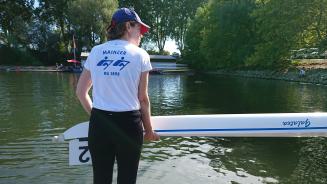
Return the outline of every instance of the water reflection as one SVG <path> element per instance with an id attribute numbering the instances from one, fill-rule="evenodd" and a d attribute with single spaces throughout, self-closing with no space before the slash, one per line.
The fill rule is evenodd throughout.
<path id="1" fill-rule="evenodd" d="M 60 178 L 67 177 L 67 173 L 63 172 L 67 167 L 67 144 L 51 144 L 51 138 L 59 133 L 64 131 L 78 120 L 84 120 L 87 116 L 78 111 L 80 107 L 75 98 L 74 90 L 67 81 L 70 75 L 59 73 L 0 73 L 0 110 L 1 108 L 0 121 L 1 134 L 0 143 L 0 174 L 1 182 L 8 183 L 62 183 Z M 74 168 L 70 171 L 74 172 Z"/>
<path id="2" fill-rule="evenodd" d="M 302 145 L 298 153 L 298 161 L 296 166 L 290 178 L 285 180 L 285 183 L 290 183 L 296 180 L 298 184 L 314 183 L 318 183 L 320 184 L 327 183 L 327 145 L 326 138 L 312 138 L 308 139 L 301 139 L 299 142 L 300 145 Z"/>
<path id="3" fill-rule="evenodd" d="M 187 110 L 198 109 L 205 109 L 205 112 L 210 113 L 270 113 L 303 112 L 307 112 L 324 111 L 327 107 L 327 101 L 323 98 L 326 93 L 326 86 L 317 86 L 310 84 L 303 84 L 287 82 L 283 81 L 263 80 L 244 78 L 246 79 L 238 78 L 220 77 L 209 75 L 204 75 L 200 76 L 191 76 L 186 80 L 187 92 L 184 97 L 184 103 L 186 107 L 195 107 Z M 197 83 L 194 81 L 205 81 L 201 83 Z"/>
<path id="4" fill-rule="evenodd" d="M 235 139 L 212 138 L 196 137 L 185 137 L 183 138 L 165 138 L 158 143 L 154 143 L 146 144 L 143 150 L 143 155 L 142 160 L 144 161 L 142 169 L 145 174 L 143 172 L 142 176 L 146 175 L 146 180 L 150 183 L 156 181 L 163 183 L 167 183 L 171 182 L 173 177 L 181 179 L 177 182 L 186 183 L 217 183 L 218 180 L 221 183 L 278 183 L 278 177 L 272 174 L 268 166 L 270 163 L 265 163 L 265 159 L 261 159 L 259 155 L 263 152 L 270 152 L 264 149 L 268 146 L 254 144 L 252 139 L 245 141 L 241 138 Z M 273 157 L 268 159 L 274 158 L 273 154 L 269 154 Z M 148 173 L 155 173 L 154 176 Z"/>
<path id="5" fill-rule="evenodd" d="M 183 103 L 184 90 L 188 90 L 187 89 L 184 84 L 185 78 L 187 76 L 181 75 L 166 75 L 164 78 L 160 75 L 150 75 L 149 86 L 149 94 L 152 106 L 153 106 L 152 111 L 153 115 L 161 115 L 178 114 L 183 112 L 184 102 Z"/>
<path id="6" fill-rule="evenodd" d="M 159 142 L 145 144 L 143 150 L 138 183 L 146 184 L 157 183 L 177 183 L 181 184 L 214 183 L 326 183 L 327 153 L 326 138 L 237 138 L 172 137 L 164 138 Z M 88 117 L 80 105 L 75 95 L 75 91 L 78 75 L 61 73 L 0 73 L 0 173 L 1 183 L 92 183 L 92 174 L 90 166 L 68 167 L 68 143 L 56 144 L 51 143 L 52 136 L 57 135 L 77 123 L 86 121 Z M 326 99 L 327 93 L 326 86 L 318 86 L 314 85 L 265 80 L 230 78 L 220 76 L 202 75 L 150 75 L 149 92 L 152 104 L 153 115 L 226 113 L 299 112 L 326 111 L 327 107 Z"/>

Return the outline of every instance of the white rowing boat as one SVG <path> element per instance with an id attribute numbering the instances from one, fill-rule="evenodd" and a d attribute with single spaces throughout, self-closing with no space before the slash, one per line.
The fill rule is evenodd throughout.
<path id="1" fill-rule="evenodd" d="M 230 114 L 208 115 L 188 115 L 166 116 L 156 116 L 152 117 L 152 125 L 154 130 L 161 136 L 206 136 L 229 137 L 313 137 L 320 136 L 327 137 L 327 113 L 277 113 L 273 114 Z M 88 122 L 83 122 L 72 127 L 65 131 L 62 135 L 55 137 L 55 140 L 70 140 L 69 153 L 69 160 L 70 165 L 90 164 L 90 161 L 87 144 L 88 128 Z"/>

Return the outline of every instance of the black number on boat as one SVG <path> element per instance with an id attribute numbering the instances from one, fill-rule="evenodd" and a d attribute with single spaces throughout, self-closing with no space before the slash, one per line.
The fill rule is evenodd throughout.
<path id="1" fill-rule="evenodd" d="M 79 150 L 83 150 L 82 151 L 79 156 L 79 161 L 83 163 L 87 163 L 90 159 L 90 157 L 83 158 L 86 153 L 87 153 L 89 149 L 88 146 L 81 146 L 80 145 Z M 88 139 L 86 138 L 80 138 L 79 140 L 80 142 L 84 141 L 88 141 Z"/>

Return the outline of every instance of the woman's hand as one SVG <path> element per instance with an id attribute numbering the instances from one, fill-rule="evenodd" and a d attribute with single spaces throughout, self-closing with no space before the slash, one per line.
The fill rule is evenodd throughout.
<path id="1" fill-rule="evenodd" d="M 160 140 L 160 136 L 155 132 L 152 130 L 150 131 L 145 131 L 144 138 L 145 141 L 156 141 Z"/>

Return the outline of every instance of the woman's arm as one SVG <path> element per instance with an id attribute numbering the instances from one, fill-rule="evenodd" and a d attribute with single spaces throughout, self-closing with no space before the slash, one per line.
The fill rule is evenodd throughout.
<path id="1" fill-rule="evenodd" d="M 159 140 L 159 136 L 154 132 L 152 128 L 150 116 L 151 116 L 150 107 L 150 101 L 148 95 L 148 78 L 149 72 L 142 72 L 140 80 L 139 87 L 138 96 L 141 108 L 141 114 L 143 125 L 145 132 L 144 139 L 148 141 Z"/>
<path id="2" fill-rule="evenodd" d="M 86 112 L 90 115 L 91 113 L 92 105 L 92 101 L 88 93 L 92 85 L 90 70 L 89 72 L 85 67 L 79 79 L 76 90 L 76 94 L 78 98 Z"/>

